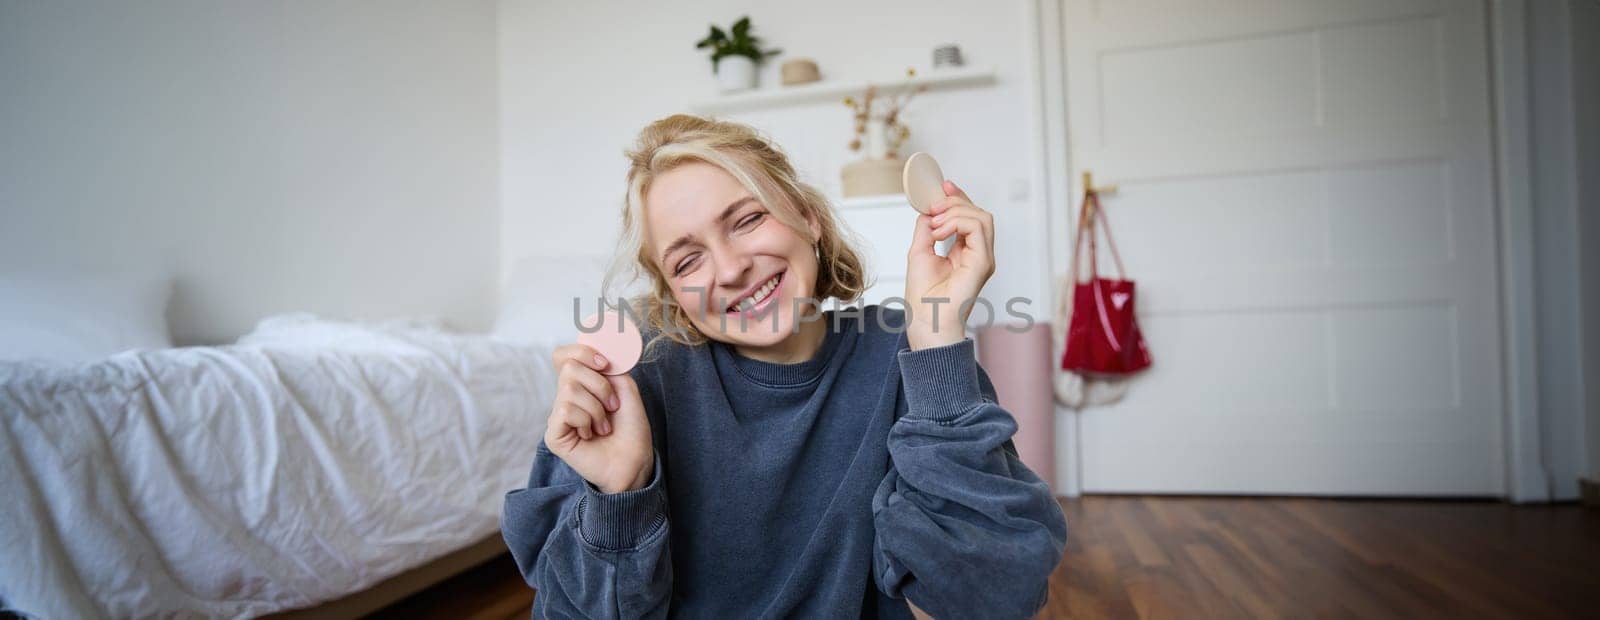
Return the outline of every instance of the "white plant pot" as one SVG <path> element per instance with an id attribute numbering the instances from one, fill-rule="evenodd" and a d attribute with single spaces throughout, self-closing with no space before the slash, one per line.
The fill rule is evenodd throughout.
<path id="1" fill-rule="evenodd" d="M 744 56 L 730 56 L 721 59 L 716 69 L 716 74 L 720 91 L 724 93 L 731 93 L 755 88 L 756 76 L 756 68 L 753 60 Z"/>
<path id="2" fill-rule="evenodd" d="M 887 122 L 881 118 L 871 118 L 867 121 L 865 135 L 865 149 L 867 158 L 875 160 L 887 158 L 889 149 L 887 131 Z"/>

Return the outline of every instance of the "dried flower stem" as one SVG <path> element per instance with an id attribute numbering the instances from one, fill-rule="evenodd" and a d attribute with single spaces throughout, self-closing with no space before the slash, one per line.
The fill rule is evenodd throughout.
<path id="1" fill-rule="evenodd" d="M 906 72 L 906 82 L 899 92 L 887 98 L 888 103 L 887 110 L 877 115 L 873 114 L 873 105 L 878 95 L 877 86 L 869 84 L 860 101 L 852 97 L 846 97 L 843 102 L 854 110 L 854 135 L 848 147 L 854 152 L 862 149 L 862 138 L 865 133 L 868 121 L 875 117 L 884 120 L 888 143 L 887 157 L 893 159 L 898 157 L 898 150 L 910 135 L 910 128 L 900 122 L 899 115 L 916 96 L 929 88 L 926 84 L 912 87 L 916 71 L 909 67 Z"/>

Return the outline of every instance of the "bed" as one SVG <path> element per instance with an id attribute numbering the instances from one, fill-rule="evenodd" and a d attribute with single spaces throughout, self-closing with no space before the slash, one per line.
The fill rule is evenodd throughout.
<path id="1" fill-rule="evenodd" d="M 232 345 L 131 350 L 88 362 L 0 360 L 0 546 L 0 599 L 4 608 L 44 618 L 169 616 L 252 617 L 299 608 L 356 614 L 493 555 L 499 542 L 498 521 L 504 492 L 523 485 L 555 386 L 547 345 L 509 342 L 485 335 L 455 333 L 429 321 L 340 322 L 294 313 L 270 318 Z"/>

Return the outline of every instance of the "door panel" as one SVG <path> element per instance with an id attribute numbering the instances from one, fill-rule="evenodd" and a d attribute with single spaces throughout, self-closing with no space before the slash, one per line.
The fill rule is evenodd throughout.
<path id="1" fill-rule="evenodd" d="M 1472 0 L 1424 1 L 1067 0 L 1063 11 L 1071 162 L 1120 190 L 1103 198 L 1129 272 L 1140 284 L 1140 318 L 1156 361 L 1118 405 L 1082 411 L 1080 440 L 1084 492 L 1441 495 L 1499 495 L 1502 489 L 1501 392 L 1485 7 Z"/>

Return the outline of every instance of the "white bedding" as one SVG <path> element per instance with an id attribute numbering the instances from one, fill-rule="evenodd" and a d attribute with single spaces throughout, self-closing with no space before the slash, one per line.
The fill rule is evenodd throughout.
<path id="1" fill-rule="evenodd" d="M 122 353 L 91 364 L 0 363 L 0 599 L 8 607 L 41 617 L 252 616 L 324 602 L 358 590 L 497 532 L 503 493 L 524 484 L 555 387 L 547 349 L 446 332 L 423 324 L 362 325 L 321 321 L 304 315 L 273 318 L 235 345 Z"/>

